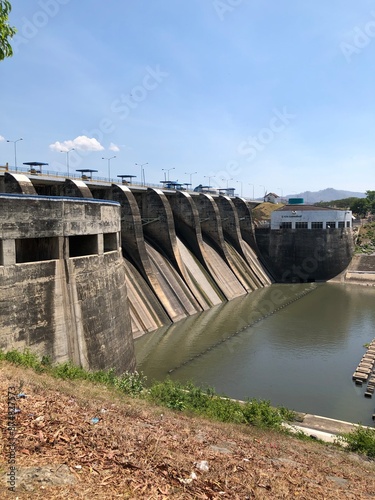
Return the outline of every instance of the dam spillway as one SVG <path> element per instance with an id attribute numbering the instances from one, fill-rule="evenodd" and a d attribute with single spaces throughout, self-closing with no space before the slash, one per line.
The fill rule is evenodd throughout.
<path id="1" fill-rule="evenodd" d="M 80 365 L 93 369 L 116 366 L 118 371 L 134 368 L 133 338 L 200 312 L 270 284 L 272 280 L 262 265 L 252 236 L 250 208 L 245 200 L 198 193 L 176 192 L 154 188 L 134 188 L 121 184 L 97 183 L 71 179 L 54 179 L 6 172 L 0 178 L 1 203 L 0 276 L 0 348 L 28 347 L 56 361 L 71 360 Z M 14 291 L 11 302 L 8 293 L 10 285 Z"/>

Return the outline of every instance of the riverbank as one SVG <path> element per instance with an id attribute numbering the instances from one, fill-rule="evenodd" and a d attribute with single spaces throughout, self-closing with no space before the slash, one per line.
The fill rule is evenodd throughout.
<path id="1" fill-rule="evenodd" d="M 18 399 L 19 412 L 16 421 L 16 494 L 19 499 L 37 498 L 130 498 L 141 499 L 171 498 L 175 499 L 200 498 L 284 498 L 327 499 L 348 498 L 365 499 L 375 494 L 374 463 L 336 447 L 309 440 L 305 441 L 280 433 L 243 425 L 223 424 L 159 407 L 145 401 L 127 397 L 111 389 L 84 381 L 65 381 L 2 362 L 0 375 L 1 411 L 5 418 L 8 386 L 13 386 L 25 396 Z M 7 474 L 6 444 L 9 439 L 4 417 L 1 428 L 3 436 L 1 444 L 2 472 Z M 6 484 L 3 478 L 0 495 L 6 497 Z"/>

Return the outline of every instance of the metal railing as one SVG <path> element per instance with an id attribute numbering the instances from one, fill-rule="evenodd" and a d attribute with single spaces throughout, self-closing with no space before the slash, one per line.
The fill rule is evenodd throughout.
<path id="1" fill-rule="evenodd" d="M 146 184 L 135 182 L 124 182 L 117 178 L 111 178 L 93 175 L 91 176 L 85 176 L 78 172 L 67 172 L 57 171 L 46 168 L 42 168 L 41 170 L 31 169 L 27 167 L 0 166 L 0 173 L 6 171 L 14 173 L 20 173 L 39 176 L 43 176 L 57 178 L 84 180 L 86 182 L 95 181 L 108 183 L 123 184 L 130 186 L 141 187 L 149 187 L 172 191 L 177 190 L 173 188 L 166 188 L 163 183 L 156 184 L 152 183 L 146 183 Z M 189 192 L 194 192 L 194 189 L 190 188 L 190 189 L 187 188 L 183 190 Z M 234 197 L 238 196 L 238 194 L 234 193 Z M 249 200 L 249 198 L 244 198 Z"/>

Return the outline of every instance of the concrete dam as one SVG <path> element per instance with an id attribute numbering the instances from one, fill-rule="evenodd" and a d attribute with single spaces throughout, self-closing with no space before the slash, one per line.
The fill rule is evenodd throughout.
<path id="1" fill-rule="evenodd" d="M 135 368 L 133 338 L 268 285 L 272 282 L 257 249 L 251 218 L 251 205 L 241 198 L 106 183 L 5 172 L 0 177 L 1 230 L 0 243 L 0 348 L 5 350 L 27 347 L 58 362 L 69 360 L 88 369 L 115 368 L 118 373 Z"/>

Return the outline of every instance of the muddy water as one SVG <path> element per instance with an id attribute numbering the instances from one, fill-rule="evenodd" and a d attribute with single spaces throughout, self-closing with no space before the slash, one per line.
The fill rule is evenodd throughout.
<path id="1" fill-rule="evenodd" d="M 137 339 L 136 346 L 138 369 L 145 373 L 149 380 L 169 377 L 179 380 L 192 380 L 198 384 L 214 387 L 216 391 L 234 398 L 244 399 L 253 397 L 270 400 L 272 405 L 282 405 L 295 410 L 373 426 L 371 417 L 375 407 L 375 399 L 364 398 L 364 387 L 355 386 L 351 377 L 365 350 L 363 345 L 375 338 L 375 289 L 353 285 L 313 284 L 274 285 L 228 302 Z"/>

